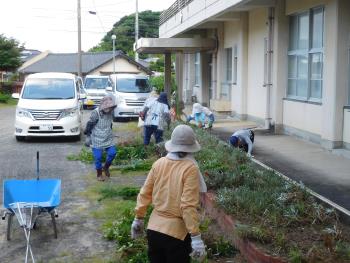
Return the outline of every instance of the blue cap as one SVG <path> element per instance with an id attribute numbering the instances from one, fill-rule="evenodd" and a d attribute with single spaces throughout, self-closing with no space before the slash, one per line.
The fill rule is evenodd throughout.
<path id="1" fill-rule="evenodd" d="M 234 136 L 231 136 L 229 142 L 230 140 L 230 144 L 235 147 L 239 146 L 238 145 L 238 137 Z"/>

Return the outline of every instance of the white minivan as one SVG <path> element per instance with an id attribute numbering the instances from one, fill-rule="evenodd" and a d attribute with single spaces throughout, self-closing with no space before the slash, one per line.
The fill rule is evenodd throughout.
<path id="1" fill-rule="evenodd" d="M 145 101 L 149 96 L 149 95 L 152 90 L 149 80 L 148 76 L 141 75 L 135 74 L 125 74 L 120 73 L 116 74 L 111 74 L 110 79 L 113 87 L 108 87 L 107 91 L 112 93 L 115 97 L 117 106 L 114 111 L 114 121 L 117 121 L 119 119 L 124 119 L 132 117 L 138 117 L 140 112 L 143 108 Z"/>
<path id="2" fill-rule="evenodd" d="M 15 136 L 18 141 L 22 141 L 28 136 L 72 136 L 79 140 L 81 132 L 82 110 L 82 104 L 80 100 L 86 98 L 86 95 L 81 93 L 82 89 L 82 83 L 81 78 L 69 73 L 36 73 L 28 76 L 25 81 L 21 93 L 13 93 L 11 97 L 19 99 L 16 110 L 15 131 Z"/>

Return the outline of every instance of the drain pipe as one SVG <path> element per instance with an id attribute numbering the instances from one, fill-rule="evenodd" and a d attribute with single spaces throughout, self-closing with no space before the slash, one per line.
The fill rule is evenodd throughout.
<path id="1" fill-rule="evenodd" d="M 270 108 L 271 104 L 271 100 L 272 76 L 273 51 L 274 29 L 274 21 L 275 17 L 274 16 L 275 11 L 274 7 L 269 7 L 268 10 L 268 29 L 267 50 L 267 81 L 264 86 L 266 87 L 266 103 L 265 124 L 265 129 L 270 130 L 271 128 L 271 110 Z"/>

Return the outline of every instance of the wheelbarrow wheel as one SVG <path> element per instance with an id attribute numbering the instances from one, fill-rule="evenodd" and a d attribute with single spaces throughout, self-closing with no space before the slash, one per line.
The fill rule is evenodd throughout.
<path id="1" fill-rule="evenodd" d="M 7 240 L 10 241 L 11 239 L 11 230 L 12 222 L 14 214 L 12 213 L 10 213 L 8 217 L 7 228 Z"/>

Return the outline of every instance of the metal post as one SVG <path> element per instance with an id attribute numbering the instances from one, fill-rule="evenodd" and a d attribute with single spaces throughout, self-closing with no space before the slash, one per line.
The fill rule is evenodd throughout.
<path id="1" fill-rule="evenodd" d="M 116 35 L 113 34 L 112 36 L 113 50 L 113 74 L 115 74 L 115 45 Z"/>
<path id="2" fill-rule="evenodd" d="M 77 12 L 78 36 L 78 68 L 77 73 L 78 71 L 78 76 L 82 77 L 82 61 L 81 44 L 81 9 L 80 0 L 77 0 Z"/>
<path id="3" fill-rule="evenodd" d="M 136 4 L 135 21 L 135 41 L 136 45 L 139 38 L 139 28 L 138 11 L 138 0 L 136 0 Z M 135 59 L 138 63 L 139 59 L 139 55 L 138 52 L 135 51 Z"/>

